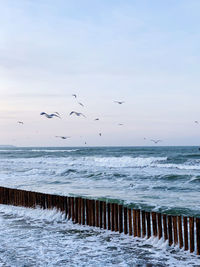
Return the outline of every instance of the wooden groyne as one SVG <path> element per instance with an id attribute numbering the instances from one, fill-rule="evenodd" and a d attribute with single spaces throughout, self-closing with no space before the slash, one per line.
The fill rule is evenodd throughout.
<path id="1" fill-rule="evenodd" d="M 67 219 L 71 219 L 75 223 L 96 227 L 130 235 L 130 236 L 146 238 L 155 237 L 159 239 L 163 238 L 164 241 L 168 240 L 168 246 L 177 245 L 187 251 L 188 249 L 191 253 L 195 252 L 200 256 L 200 218 L 181 216 L 168 215 L 155 212 L 151 212 L 138 209 L 133 209 L 120 204 L 78 197 L 62 196 L 29 191 L 0 187 L 0 204 L 19 206 L 34 208 L 38 207 L 44 209 L 51 209 L 55 208 L 64 213 Z"/>

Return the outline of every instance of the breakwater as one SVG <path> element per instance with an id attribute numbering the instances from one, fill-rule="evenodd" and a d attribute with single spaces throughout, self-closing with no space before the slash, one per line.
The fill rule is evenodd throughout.
<path id="1" fill-rule="evenodd" d="M 133 209 L 127 206 L 116 203 L 112 203 L 108 201 L 103 201 L 78 197 L 55 195 L 3 187 L 0 187 L 0 204 L 19 206 L 30 208 L 34 208 L 38 207 L 44 209 L 51 209 L 55 208 L 66 214 L 66 219 L 70 219 L 75 223 L 101 228 L 121 233 L 128 234 L 135 237 L 144 238 L 156 237 L 168 241 L 169 246 L 177 245 L 187 251 L 188 250 L 192 253 L 194 252 L 198 255 L 200 255 L 200 218 L 183 216 L 168 215 L 160 213 L 146 211 L 138 209 Z"/>

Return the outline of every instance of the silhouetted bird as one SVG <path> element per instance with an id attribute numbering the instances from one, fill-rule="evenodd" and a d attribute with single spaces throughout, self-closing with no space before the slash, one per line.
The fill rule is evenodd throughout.
<path id="1" fill-rule="evenodd" d="M 74 111 L 72 111 L 69 115 L 75 114 L 77 116 L 82 116 L 86 118 L 86 116 L 82 113 Z"/>

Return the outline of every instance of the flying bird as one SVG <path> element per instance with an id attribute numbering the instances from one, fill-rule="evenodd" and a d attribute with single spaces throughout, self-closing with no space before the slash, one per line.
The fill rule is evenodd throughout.
<path id="1" fill-rule="evenodd" d="M 197 124 L 199 124 L 199 122 L 197 121 L 194 122 Z"/>
<path id="2" fill-rule="evenodd" d="M 70 138 L 70 136 L 54 136 L 57 138 L 65 139 Z"/>
<path id="3" fill-rule="evenodd" d="M 80 102 L 77 103 L 83 107 L 85 106 Z"/>
<path id="4" fill-rule="evenodd" d="M 100 134 L 99 132 L 99 136 L 102 136 L 101 132 Z"/>
<path id="5" fill-rule="evenodd" d="M 41 112 L 40 115 L 44 115 L 45 117 L 50 119 L 54 117 L 56 117 L 60 118 L 60 116 L 54 113 L 50 114 L 48 114 L 45 112 Z"/>
<path id="6" fill-rule="evenodd" d="M 69 115 L 75 114 L 77 116 L 82 116 L 86 118 L 86 116 L 82 113 L 74 111 L 72 111 Z"/>
<path id="7" fill-rule="evenodd" d="M 76 94 L 72 94 L 73 97 L 74 95 L 74 98 L 77 98 L 77 95 Z"/>
<path id="8" fill-rule="evenodd" d="M 123 124 L 121 123 L 117 124 L 120 126 L 123 126 Z"/>
<path id="9" fill-rule="evenodd" d="M 97 121 L 100 120 L 98 119 L 100 118 L 97 118 L 93 120 Z"/>
<path id="10" fill-rule="evenodd" d="M 115 103 L 122 104 L 125 102 L 123 101 L 114 101 Z"/>
<path id="11" fill-rule="evenodd" d="M 150 140 L 156 144 L 162 141 L 163 140 L 156 140 L 152 139 Z"/>
<path id="12" fill-rule="evenodd" d="M 24 123 L 22 121 L 18 121 L 17 123 L 23 125 Z"/>

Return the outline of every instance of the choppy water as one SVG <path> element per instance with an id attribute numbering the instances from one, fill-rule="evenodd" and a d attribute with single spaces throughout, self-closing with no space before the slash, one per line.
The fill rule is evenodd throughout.
<path id="1" fill-rule="evenodd" d="M 131 205 L 145 209 L 185 215 L 200 216 L 200 152 L 197 147 L 122 147 L 86 148 L 0 148 L 0 185 L 9 187 L 66 195 L 78 195 L 96 198 L 108 198 L 131 204 Z M 200 266 L 200 257 L 181 251 L 177 248 L 169 248 L 165 242 L 154 239 L 148 240 L 137 240 L 132 237 L 116 234 L 97 229 L 74 225 L 70 222 L 66 222 L 61 214 L 53 211 L 34 210 L 0 205 L 0 233 L 1 237 L 0 248 L 0 265 L 5 266 L 109 266 L 115 265 L 120 266 L 132 266 L 150 264 L 154 266 Z"/>

